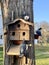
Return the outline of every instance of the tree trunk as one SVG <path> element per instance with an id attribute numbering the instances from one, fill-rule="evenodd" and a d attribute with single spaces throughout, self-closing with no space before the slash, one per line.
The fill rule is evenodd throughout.
<path id="1" fill-rule="evenodd" d="M 29 15 L 30 19 L 31 22 L 34 23 L 33 20 L 33 0 L 2 0 L 1 3 L 2 10 L 3 22 L 3 27 L 4 33 L 6 33 L 8 30 L 7 25 L 9 22 L 13 22 L 11 21 L 17 18 L 23 18 L 23 14 L 25 13 L 25 14 Z M 35 65 L 35 59 L 34 48 L 34 26 L 32 27 L 31 25 L 30 28 L 30 42 L 32 45 L 29 49 L 29 55 L 31 59 L 30 60 L 31 62 L 30 65 Z M 5 34 L 4 35 L 4 65 L 11 65 L 11 58 L 13 57 L 8 56 L 6 53 L 7 47 L 10 45 L 6 43 L 9 43 L 8 38 L 8 34 Z M 18 65 L 21 65 L 20 61 L 19 63 L 18 60 L 21 61 L 22 61 L 22 59 L 18 59 L 17 62 Z M 13 13 L 13 18 L 12 15 L 12 11 Z M 31 61 L 31 60 L 32 60 L 33 61 Z M 23 64 L 22 63 L 22 65 L 23 65 Z"/>

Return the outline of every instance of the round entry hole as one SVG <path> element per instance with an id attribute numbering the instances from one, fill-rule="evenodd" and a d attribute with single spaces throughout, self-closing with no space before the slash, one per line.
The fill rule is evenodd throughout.
<path id="1" fill-rule="evenodd" d="M 25 36 L 25 32 L 23 32 L 23 36 Z"/>

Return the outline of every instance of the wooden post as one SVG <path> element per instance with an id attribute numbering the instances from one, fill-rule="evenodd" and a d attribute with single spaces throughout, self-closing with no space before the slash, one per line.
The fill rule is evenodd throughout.
<path id="1" fill-rule="evenodd" d="M 3 27 L 4 33 L 6 33 L 8 31 L 7 24 L 10 22 L 12 22 L 12 18 L 14 20 L 14 19 L 19 18 L 23 18 L 24 13 L 25 11 L 25 14 L 29 15 L 30 19 L 31 22 L 34 23 L 33 20 L 33 0 L 1 0 L 1 6 L 2 10 L 3 22 Z M 34 48 L 34 26 L 32 27 L 31 25 L 30 28 L 30 43 L 33 45 L 29 47 L 29 56 L 31 59 L 30 60 L 30 64 L 27 65 L 35 65 L 35 57 L 34 50 L 35 52 Z M 11 61 L 10 63 L 11 59 L 11 57 L 6 54 L 7 47 L 9 46 L 8 42 L 9 44 L 8 38 L 8 34 L 5 34 L 4 35 L 4 65 L 11 65 Z M 22 61 L 23 63 L 22 59 L 24 58 L 20 59 L 18 59 L 18 61 Z M 17 65 L 21 65 L 21 63 L 17 62 Z M 13 15 L 12 13 L 13 10 Z M 11 17 L 15 17 L 13 18 Z M 22 63 L 22 65 L 23 65 L 23 64 Z"/>

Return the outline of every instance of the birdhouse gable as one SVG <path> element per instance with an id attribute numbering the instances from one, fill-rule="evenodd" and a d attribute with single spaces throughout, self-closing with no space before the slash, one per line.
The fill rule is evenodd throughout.
<path id="1" fill-rule="evenodd" d="M 25 24 L 33 26 L 33 23 L 26 21 L 22 19 L 15 19 L 14 21 L 9 23 L 8 25 L 11 25 L 16 23 L 23 22 Z"/>
<path id="2" fill-rule="evenodd" d="M 17 23 L 10 24 L 8 27 L 10 31 L 15 31 L 18 30 L 16 31 L 21 30 L 29 30 L 29 25 L 22 22 L 15 22 Z"/>

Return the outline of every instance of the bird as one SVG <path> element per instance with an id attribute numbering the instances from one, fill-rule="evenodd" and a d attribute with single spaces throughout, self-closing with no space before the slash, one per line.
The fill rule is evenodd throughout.
<path id="1" fill-rule="evenodd" d="M 40 37 L 38 36 L 42 36 L 41 32 L 42 28 L 40 28 L 36 30 L 36 34 L 34 34 L 34 38 L 37 39 Z"/>

